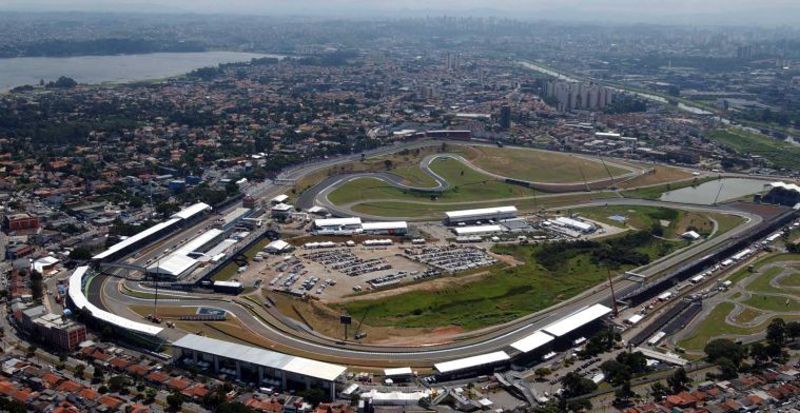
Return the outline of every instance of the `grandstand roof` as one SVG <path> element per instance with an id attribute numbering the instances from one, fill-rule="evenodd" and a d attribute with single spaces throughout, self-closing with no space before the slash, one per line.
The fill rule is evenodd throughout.
<path id="1" fill-rule="evenodd" d="M 469 357 L 435 364 L 434 367 L 439 373 L 445 373 L 490 365 L 511 359 L 504 351 L 495 352 Z"/>
<path id="2" fill-rule="evenodd" d="M 190 241 L 177 250 L 175 254 L 187 255 L 193 252 L 200 250 L 204 246 L 216 238 L 224 232 L 219 229 L 211 229 Z"/>
<path id="3" fill-rule="evenodd" d="M 196 215 L 201 213 L 205 211 L 209 211 L 213 209 L 210 205 L 200 202 L 202 203 L 197 203 L 185 208 L 172 216 L 173 218 L 189 219 Z"/>
<path id="4" fill-rule="evenodd" d="M 153 273 L 170 275 L 176 277 L 178 277 L 191 269 L 198 263 L 198 261 L 185 255 L 178 253 L 173 253 L 166 258 L 158 261 L 147 268 L 149 272 Z"/>
<path id="5" fill-rule="evenodd" d="M 537 349 L 554 340 L 554 337 L 540 330 L 538 330 L 533 333 L 511 344 L 513 348 L 524 353 L 526 353 Z"/>
<path id="6" fill-rule="evenodd" d="M 161 332 L 163 328 L 148 324 L 137 322 L 100 309 L 87 300 L 83 292 L 82 279 L 88 270 L 88 266 L 77 267 L 70 277 L 69 282 L 68 295 L 74 306 L 90 312 L 93 317 L 124 329 L 152 336 L 155 336 Z"/>
<path id="7" fill-rule="evenodd" d="M 589 307 L 584 308 L 545 327 L 542 330 L 556 337 L 564 336 L 595 320 L 599 319 L 608 314 L 613 310 L 601 304 L 596 304 Z"/>
<path id="8" fill-rule="evenodd" d="M 101 260 L 113 255 L 159 232 L 176 224 L 182 220 L 178 217 L 175 217 L 155 225 L 140 232 L 126 239 L 115 244 L 106 250 L 92 257 L 93 260 Z"/>
<path id="9" fill-rule="evenodd" d="M 346 367 L 280 353 L 273 351 L 192 334 L 188 334 L 173 343 L 173 347 L 195 350 L 200 352 L 243 361 L 256 365 L 280 370 L 329 381 L 334 381 L 346 371 Z"/>

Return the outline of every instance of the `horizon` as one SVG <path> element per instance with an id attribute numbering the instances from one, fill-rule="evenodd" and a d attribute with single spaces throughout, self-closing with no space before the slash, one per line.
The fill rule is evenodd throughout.
<path id="1" fill-rule="evenodd" d="M 619 1 L 601 0 L 589 1 L 571 0 L 554 4 L 544 1 L 511 0 L 500 4 L 479 0 L 460 2 L 452 0 L 435 0 L 427 2 L 408 0 L 384 4 L 360 0 L 306 1 L 299 4 L 282 0 L 232 0 L 223 4 L 209 0 L 190 1 L 180 0 L 174 1 L 80 0 L 67 4 L 52 0 L 9 0 L 0 5 L 0 10 L 25 13 L 94 13 L 241 16 L 369 19 L 384 18 L 413 18 L 447 16 L 456 17 L 492 17 L 528 21 L 587 22 L 614 24 L 643 24 L 709 26 L 767 26 L 778 27 L 793 24 L 800 19 L 800 4 L 791 1 L 777 0 L 756 3 L 744 0 L 723 1 L 717 0 L 698 5 L 684 0 L 646 1 L 623 0 Z"/>

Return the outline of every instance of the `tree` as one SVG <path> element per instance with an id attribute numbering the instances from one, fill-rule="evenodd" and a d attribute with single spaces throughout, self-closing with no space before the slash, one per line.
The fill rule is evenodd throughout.
<path id="1" fill-rule="evenodd" d="M 750 345 L 750 356 L 755 362 L 756 367 L 760 367 L 764 363 L 769 360 L 769 355 L 766 348 L 761 342 L 756 342 Z"/>
<path id="2" fill-rule="evenodd" d="M 545 376 L 551 374 L 551 370 L 548 368 L 544 367 L 540 367 L 535 370 L 534 372 L 535 376 L 536 374 L 537 380 L 543 380 Z"/>
<path id="3" fill-rule="evenodd" d="M 74 373 L 76 377 L 80 379 L 84 378 L 85 366 L 82 364 L 77 364 L 75 367 Z"/>
<path id="4" fill-rule="evenodd" d="M 309 403 L 315 406 L 327 399 L 326 393 L 320 388 L 309 388 L 298 393 L 298 395 L 302 397 Z"/>
<path id="5" fill-rule="evenodd" d="M 727 339 L 716 339 L 707 343 L 704 350 L 707 356 L 707 360 L 712 363 L 716 363 L 719 358 L 725 358 L 734 363 L 735 366 L 738 366 L 744 358 L 746 354 L 746 350 L 739 344 Z"/>
<path id="6" fill-rule="evenodd" d="M 615 386 L 619 386 L 624 382 L 630 380 L 631 376 L 631 371 L 629 367 L 615 360 L 609 360 L 603 363 L 602 363 L 600 367 L 608 381 Z"/>
<path id="7" fill-rule="evenodd" d="M 653 398 L 657 401 L 659 401 L 665 397 L 668 393 L 669 389 L 665 385 L 660 382 L 657 382 L 651 385 L 651 390 L 650 392 Z"/>
<path id="8" fill-rule="evenodd" d="M 94 366 L 93 376 L 92 381 L 94 383 L 99 383 L 103 382 L 104 378 L 104 374 L 102 369 L 98 366 Z"/>
<path id="9" fill-rule="evenodd" d="M 667 384 L 673 393 L 678 393 L 686 389 L 686 387 L 690 381 L 687 373 L 685 369 L 681 367 L 677 370 L 669 377 L 667 379 Z"/>
<path id="10" fill-rule="evenodd" d="M 561 380 L 562 387 L 565 395 L 568 399 L 591 393 L 597 389 L 597 384 L 590 380 L 574 372 L 570 372 L 563 376 Z"/>
<path id="11" fill-rule="evenodd" d="M 180 411 L 183 403 L 183 397 L 180 393 L 174 392 L 166 397 L 166 401 L 168 405 L 168 410 L 174 412 Z"/>
<path id="12" fill-rule="evenodd" d="M 786 324 L 786 334 L 788 338 L 794 339 L 798 337 L 800 337 L 800 322 L 794 321 L 793 321 Z"/>
<path id="13" fill-rule="evenodd" d="M 108 381 L 108 386 L 111 391 L 117 393 L 123 390 L 128 384 L 128 378 L 125 376 L 117 375 L 112 377 Z"/>
<path id="14" fill-rule="evenodd" d="M 385 159 L 384 162 L 384 166 L 386 170 L 390 170 L 392 168 L 393 164 L 393 162 L 389 159 Z"/>
<path id="15" fill-rule="evenodd" d="M 767 341 L 771 344 L 782 347 L 785 343 L 786 331 L 786 325 L 783 319 L 777 318 L 770 322 L 767 328 Z"/>
<path id="16" fill-rule="evenodd" d="M 613 401 L 613 405 L 618 408 L 627 407 L 630 403 L 630 398 L 635 397 L 636 395 L 631 388 L 630 380 L 625 380 L 615 391 L 615 400 Z"/>
<path id="17" fill-rule="evenodd" d="M 157 390 L 151 387 L 147 387 L 144 392 L 145 398 L 145 402 L 149 404 L 154 402 L 157 394 Z"/>
<path id="18" fill-rule="evenodd" d="M 214 411 L 217 413 L 255 413 L 255 410 L 249 408 L 242 403 L 237 401 L 231 402 L 226 401 L 219 405 L 219 407 Z"/>
<path id="19" fill-rule="evenodd" d="M 731 360 L 725 357 L 719 357 L 715 362 L 720 370 L 720 378 L 726 380 L 730 380 L 734 379 L 738 377 L 738 365 Z"/>

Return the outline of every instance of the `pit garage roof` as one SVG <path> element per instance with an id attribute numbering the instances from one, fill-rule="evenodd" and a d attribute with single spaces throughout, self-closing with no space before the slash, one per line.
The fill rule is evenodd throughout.
<path id="1" fill-rule="evenodd" d="M 384 375 L 388 377 L 395 376 L 408 376 L 413 375 L 413 370 L 409 367 L 404 367 L 402 368 L 393 368 L 385 369 L 384 371 Z"/>
<path id="2" fill-rule="evenodd" d="M 504 228 L 499 225 L 481 225 L 479 226 L 475 226 L 457 227 L 453 228 L 455 233 L 460 236 L 464 235 L 485 234 L 504 232 Z"/>
<path id="3" fill-rule="evenodd" d="M 172 216 L 173 218 L 188 219 L 192 218 L 194 216 L 203 212 L 212 210 L 212 207 L 210 205 L 201 202 L 192 205 L 180 211 Z"/>
<path id="4" fill-rule="evenodd" d="M 362 223 L 362 229 L 366 231 L 387 230 L 407 230 L 408 226 L 406 221 L 395 221 L 391 222 L 378 222 Z"/>
<path id="5" fill-rule="evenodd" d="M 197 264 L 197 260 L 182 254 L 175 253 L 159 261 L 155 264 L 148 267 L 148 271 L 153 273 L 170 275 L 174 277 L 177 277 L 183 274 Z"/>
<path id="6" fill-rule="evenodd" d="M 601 304 L 596 304 L 578 311 L 551 324 L 544 328 L 543 331 L 556 337 L 564 336 L 577 329 L 610 313 L 611 309 Z"/>
<path id="7" fill-rule="evenodd" d="M 159 232 L 176 224 L 181 221 L 181 218 L 175 217 L 167 221 L 157 224 L 138 233 L 122 241 L 115 244 L 103 252 L 92 257 L 93 260 L 101 260 L 113 255 L 120 251 L 133 245 Z"/>
<path id="8" fill-rule="evenodd" d="M 268 251 L 281 252 L 290 248 L 291 244 L 283 240 L 276 240 L 271 242 L 267 245 L 265 249 Z"/>
<path id="9" fill-rule="evenodd" d="M 503 351 L 499 351 L 497 352 L 489 353 L 435 364 L 434 367 L 439 373 L 446 373 L 478 367 L 485 366 L 509 360 L 511 358 Z"/>
<path id="10" fill-rule="evenodd" d="M 137 322 L 100 309 L 87 300 L 83 292 L 82 287 L 82 278 L 88 270 L 88 266 L 77 267 L 70 277 L 69 282 L 68 294 L 70 299 L 77 308 L 89 311 L 93 317 L 121 328 L 135 332 L 153 336 L 158 335 L 163 329 L 159 327 L 148 324 Z"/>
<path id="11" fill-rule="evenodd" d="M 173 347 L 177 347 L 250 363 L 256 365 L 271 368 L 328 381 L 334 381 L 346 371 L 346 367 L 276 352 L 269 350 L 247 346 L 239 344 L 192 334 L 188 334 L 173 343 Z"/>
<path id="12" fill-rule="evenodd" d="M 278 204 L 283 203 L 289 199 L 289 196 L 285 194 L 281 194 L 271 199 L 271 202 L 274 203 Z"/>
<path id="13" fill-rule="evenodd" d="M 219 229 L 212 229 L 208 231 L 193 239 L 184 245 L 176 251 L 176 254 L 187 255 L 193 252 L 197 251 L 223 233 L 223 231 Z"/>
<path id="14" fill-rule="evenodd" d="M 497 207 L 476 209 L 466 210 L 450 211 L 445 213 L 448 219 L 455 219 L 467 217 L 478 216 L 490 215 L 502 213 L 517 213 L 517 208 L 513 206 L 503 206 L 501 207 Z"/>
<path id="15" fill-rule="evenodd" d="M 777 182 L 772 182 L 768 184 L 770 187 L 775 188 L 783 188 L 783 189 L 792 191 L 800 193 L 800 186 L 793 184 L 780 181 L 775 181 Z"/>
<path id="16" fill-rule="evenodd" d="M 315 220 L 315 226 L 318 227 L 343 226 L 350 225 L 358 225 L 362 223 L 361 218 L 355 217 L 348 218 L 335 218 L 319 219 Z"/>
<path id="17" fill-rule="evenodd" d="M 511 344 L 511 347 L 523 353 L 527 353 L 541 347 L 554 340 L 554 337 L 540 330 L 538 330 L 531 334 Z"/>

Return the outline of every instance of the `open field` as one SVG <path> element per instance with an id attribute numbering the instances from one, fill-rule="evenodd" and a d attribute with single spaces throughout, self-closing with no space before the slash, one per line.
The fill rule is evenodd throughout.
<path id="1" fill-rule="evenodd" d="M 662 221 L 667 221 L 668 225 L 664 229 L 664 236 L 668 238 L 676 238 L 691 228 L 703 235 L 709 235 L 713 229 L 713 223 L 707 214 L 660 207 L 640 206 L 608 205 L 602 207 L 578 208 L 569 211 L 591 219 L 610 225 L 622 228 L 627 227 L 643 230 L 647 230 L 656 225 L 662 225 Z M 618 215 L 627 218 L 624 224 L 608 217 Z"/>
<path id="2" fill-rule="evenodd" d="M 800 148 L 784 141 L 781 141 L 764 136 L 734 129 L 719 129 L 707 135 L 709 139 L 716 141 L 723 145 L 743 154 L 759 155 L 765 158 L 779 168 L 789 168 L 793 169 L 800 166 Z"/>
<path id="3" fill-rule="evenodd" d="M 598 193 L 582 193 L 556 196 L 536 197 L 529 197 L 522 199 L 511 199 L 488 202 L 456 203 L 418 202 L 369 201 L 355 204 L 351 209 L 355 212 L 377 216 L 394 217 L 424 217 L 441 218 L 443 213 L 447 211 L 508 205 L 514 205 L 521 211 L 534 211 L 542 209 L 563 207 L 588 202 L 593 200 L 613 198 L 618 196 L 613 192 L 600 192 Z"/>
<path id="4" fill-rule="evenodd" d="M 589 181 L 608 178 L 610 173 L 613 177 L 628 174 L 628 170 L 606 163 L 605 167 L 599 159 L 595 160 L 565 153 L 561 153 L 514 148 L 505 148 L 482 146 L 457 146 L 451 145 L 449 150 L 460 154 L 480 168 L 488 172 L 502 176 L 528 181 L 557 183 Z"/>
<path id="5" fill-rule="evenodd" d="M 794 299 L 785 297 L 780 297 L 772 295 L 760 294 L 753 294 L 752 297 L 742 302 L 744 304 L 769 312 L 796 312 L 800 311 L 800 302 Z"/>
<path id="6" fill-rule="evenodd" d="M 632 179 L 619 183 L 618 186 L 622 189 L 632 188 L 636 187 L 659 184 L 691 178 L 692 174 L 684 170 L 662 165 L 655 165 L 651 172 L 640 175 Z"/>
<path id="7" fill-rule="evenodd" d="M 517 185 L 508 184 L 478 172 L 459 161 L 454 159 L 436 159 L 430 166 L 432 170 L 450 183 L 451 187 L 439 194 L 432 194 L 400 189 L 377 179 L 363 178 L 352 180 L 342 185 L 329 194 L 328 199 L 335 204 L 340 205 L 354 202 L 378 199 L 417 200 L 429 200 L 434 197 L 443 202 L 465 202 L 498 199 L 506 197 L 521 197 L 534 195 L 534 190 Z"/>
<path id="8" fill-rule="evenodd" d="M 677 182 L 669 182 L 664 184 L 629 190 L 621 192 L 622 195 L 629 198 L 654 199 L 659 199 L 664 192 L 698 185 L 718 178 L 714 177 L 710 177 L 699 177 L 689 180 Z"/>
<path id="9" fill-rule="evenodd" d="M 236 276 L 239 266 L 235 261 L 231 261 L 216 273 L 212 278 L 215 281 L 226 281 Z M 261 239 L 243 253 L 247 257 L 248 263 L 259 251 L 263 250 L 270 241 L 269 239 Z"/>
<path id="10" fill-rule="evenodd" d="M 467 330 L 471 330 L 508 321 L 545 308 L 576 295 L 603 282 L 607 276 L 606 268 L 592 261 L 591 251 L 581 250 L 568 257 L 553 270 L 549 270 L 540 264 L 534 256 L 540 246 L 495 246 L 495 252 L 512 256 L 524 264 L 514 267 L 494 270 L 479 280 L 430 291 L 426 294 L 410 293 L 373 300 L 352 301 L 333 308 L 344 309 L 356 317 L 367 313 L 365 324 L 408 328 L 456 326 Z M 653 259 L 668 254 L 684 244 L 651 238 L 650 242 L 635 249 Z M 634 266 L 623 266 L 614 271 L 628 270 Z"/>
<path id="11" fill-rule="evenodd" d="M 736 316 L 735 321 L 739 323 L 748 323 L 752 321 L 756 318 L 764 314 L 764 313 L 750 308 L 746 308 Z"/>

